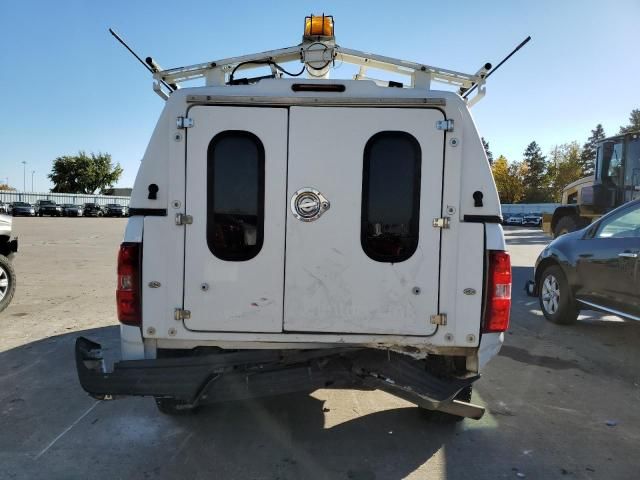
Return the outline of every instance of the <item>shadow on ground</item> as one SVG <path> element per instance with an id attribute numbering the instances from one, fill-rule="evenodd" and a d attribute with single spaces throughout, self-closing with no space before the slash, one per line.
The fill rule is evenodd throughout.
<path id="1" fill-rule="evenodd" d="M 422 466 L 444 446 L 454 442 L 463 426 L 434 424 L 417 408 L 393 408 L 364 414 L 354 395 L 347 391 L 340 394 L 354 396 L 332 413 L 331 428 L 325 428 L 328 411 L 322 401 L 307 393 L 207 406 L 199 414 L 182 417 L 168 417 L 158 413 L 151 399 L 126 399 L 97 403 L 82 391 L 76 378 L 72 346 L 76 337 L 82 335 L 101 342 L 108 356 L 118 357 L 118 328 L 113 326 L 49 338 L 0 353 L 0 431 L 12 433 L 0 436 L 0 477 L 29 478 L 85 478 L 88 470 L 97 478 L 230 478 L 309 479 L 340 478 L 361 480 L 378 479 L 402 479 Z"/>
<path id="2" fill-rule="evenodd" d="M 504 232 L 508 245 L 545 245 L 551 242 L 552 238 L 542 233 L 542 231 L 533 229 L 529 230 L 518 230 L 505 228 Z"/>

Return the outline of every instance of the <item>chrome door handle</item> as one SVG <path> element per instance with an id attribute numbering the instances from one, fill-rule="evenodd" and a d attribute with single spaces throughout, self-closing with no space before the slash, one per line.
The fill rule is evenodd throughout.
<path id="1" fill-rule="evenodd" d="M 636 258 L 638 257 L 638 253 L 627 252 L 623 252 L 618 254 L 619 257 L 630 258 Z"/>

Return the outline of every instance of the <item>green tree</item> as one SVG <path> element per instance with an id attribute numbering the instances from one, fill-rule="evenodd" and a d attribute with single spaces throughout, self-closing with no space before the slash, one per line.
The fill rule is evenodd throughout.
<path id="1" fill-rule="evenodd" d="M 486 141 L 484 137 L 481 137 L 481 139 L 487 158 L 490 164 L 493 164 L 494 160 L 492 152 L 490 151 L 490 147 L 488 142 Z"/>
<path id="2" fill-rule="evenodd" d="M 640 109 L 635 109 L 631 111 L 629 118 L 629 125 L 620 128 L 620 134 L 622 134 L 636 131 L 640 131 Z"/>
<path id="3" fill-rule="evenodd" d="M 504 156 L 501 155 L 492 163 L 491 168 L 499 195 L 501 203 L 516 203 L 521 200 L 524 194 L 524 185 L 523 180 L 524 168 L 523 164 L 515 163 L 510 164 Z"/>
<path id="4" fill-rule="evenodd" d="M 551 150 L 548 171 L 550 193 L 552 202 L 560 202 L 562 199 L 562 192 L 565 186 L 583 177 L 582 153 L 577 142 L 570 143 L 556 146 Z"/>
<path id="5" fill-rule="evenodd" d="M 606 137 L 605 132 L 601 124 L 597 124 L 595 129 L 591 130 L 591 135 L 583 146 L 580 156 L 580 160 L 582 171 L 584 176 L 592 175 L 594 174 L 597 146 L 596 148 L 597 143 Z"/>
<path id="6" fill-rule="evenodd" d="M 120 177 L 123 170 L 119 164 L 113 165 L 111 155 L 106 153 L 90 154 L 80 151 L 77 155 L 57 157 L 53 162 L 52 171 L 47 177 L 55 184 L 51 192 L 92 194 L 100 190 L 111 187 Z"/>
<path id="7" fill-rule="evenodd" d="M 549 200 L 549 178 L 547 170 L 547 162 L 546 157 L 542 155 L 542 151 L 537 143 L 534 141 L 527 146 L 523 156 L 523 162 L 526 167 L 524 174 L 524 182 L 525 186 L 524 201 L 528 203 L 541 203 Z"/>

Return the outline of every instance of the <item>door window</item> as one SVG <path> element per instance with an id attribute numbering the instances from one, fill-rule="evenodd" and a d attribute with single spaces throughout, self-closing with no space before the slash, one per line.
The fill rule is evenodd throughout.
<path id="1" fill-rule="evenodd" d="M 631 138 L 627 145 L 625 160 L 626 165 L 625 168 L 625 186 L 630 188 L 632 191 L 640 187 L 640 137 L 635 138 Z"/>
<path id="2" fill-rule="evenodd" d="M 264 196 L 265 156 L 263 143 L 252 133 L 244 131 L 226 131 L 214 136 L 209 145 L 207 155 L 207 241 L 210 251 L 219 259 L 231 261 L 245 261 L 257 256 L 263 244 L 264 216 Z"/>
<path id="3" fill-rule="evenodd" d="M 617 186 L 621 184 L 622 161 L 623 145 L 622 140 L 616 143 L 610 142 L 604 143 L 603 154 L 604 163 L 603 167 L 603 182 Z"/>
<path id="4" fill-rule="evenodd" d="M 604 221 L 602 223 L 595 236 L 597 238 L 636 238 L 640 237 L 640 206 L 637 207 L 630 210 L 627 210 Z"/>
<path id="5" fill-rule="evenodd" d="M 420 188 L 421 170 L 421 150 L 418 141 L 411 135 L 405 132 L 388 131 L 377 133 L 367 142 L 364 151 L 361 223 L 361 242 L 364 252 L 373 260 L 393 263 L 403 261 L 411 257 L 417 248 L 419 237 Z"/>

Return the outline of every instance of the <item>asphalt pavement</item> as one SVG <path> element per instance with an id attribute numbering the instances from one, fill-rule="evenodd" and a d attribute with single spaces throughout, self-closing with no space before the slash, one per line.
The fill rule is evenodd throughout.
<path id="1" fill-rule="evenodd" d="M 640 324 L 585 311 L 575 326 L 563 327 L 545 322 L 536 300 L 525 296 L 524 283 L 531 276 L 534 259 L 549 240 L 538 229 L 506 228 L 514 274 L 512 325 L 499 356 L 489 364 L 475 388 L 473 401 L 488 407 L 481 421 L 466 420 L 456 425 L 434 425 L 414 406 L 381 392 L 319 390 L 309 395 L 293 395 L 207 407 L 197 415 L 177 418 L 160 415 L 151 399 L 92 400 L 78 386 L 73 359 L 73 342 L 79 334 L 98 340 L 116 357 L 119 349 L 114 300 L 116 255 L 126 219 L 20 218 L 15 220 L 15 233 L 20 236 L 20 251 L 14 262 L 20 279 L 14 302 L 0 317 L 0 478 L 33 479 L 137 478 L 244 479 L 348 479 L 352 480 L 529 478 L 534 479 L 637 479 L 640 438 Z"/>

